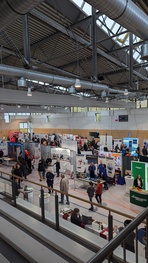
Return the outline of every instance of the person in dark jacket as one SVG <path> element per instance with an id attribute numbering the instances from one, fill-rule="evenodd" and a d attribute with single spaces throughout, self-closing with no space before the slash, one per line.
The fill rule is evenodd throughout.
<path id="1" fill-rule="evenodd" d="M 41 158 L 42 168 L 42 173 L 43 179 L 45 179 L 46 167 L 46 162 L 44 157 Z"/>
<path id="2" fill-rule="evenodd" d="M 90 202 L 92 202 L 93 196 L 94 198 L 95 189 L 92 182 L 89 182 L 89 187 L 87 188 L 87 192 Z M 93 212 L 94 208 L 92 204 L 91 203 L 91 208 L 90 206 L 89 210 L 92 210 Z"/>
<path id="3" fill-rule="evenodd" d="M 134 242 L 135 236 L 136 236 L 134 232 L 131 232 L 128 236 L 124 241 L 124 243 L 125 249 L 126 249 L 134 253 L 135 253 Z M 131 220 L 125 220 L 124 222 L 124 227 L 123 227 L 119 227 L 119 232 L 124 229 L 125 226 L 126 227 L 130 222 L 131 224 Z M 123 244 L 122 245 L 123 247 Z"/>
<path id="4" fill-rule="evenodd" d="M 46 177 L 47 186 L 51 188 L 52 188 L 52 194 L 53 192 L 53 187 L 54 179 L 54 175 L 51 171 L 49 167 L 47 170 Z M 49 193 L 51 193 L 51 189 L 49 189 Z"/>
<path id="5" fill-rule="evenodd" d="M 71 222 L 76 225 L 81 226 L 82 223 L 82 219 L 80 215 L 79 210 L 78 208 L 74 208 L 74 209 L 71 215 Z"/>
<path id="6" fill-rule="evenodd" d="M 43 177 L 43 173 L 42 175 L 43 171 L 42 162 L 43 161 L 39 160 L 38 167 L 38 171 L 39 177 L 40 179 L 38 180 L 42 181 Z"/>
<path id="7" fill-rule="evenodd" d="M 95 178 L 95 173 L 96 167 L 93 162 L 92 162 L 88 168 L 90 178 Z"/>
<path id="8" fill-rule="evenodd" d="M 53 164 L 56 165 L 56 169 L 57 177 L 59 177 L 60 169 L 60 162 L 58 158 L 57 161 Z"/>
<path id="9" fill-rule="evenodd" d="M 46 167 L 50 166 L 52 164 L 52 160 L 50 156 L 48 156 L 46 160 Z"/>

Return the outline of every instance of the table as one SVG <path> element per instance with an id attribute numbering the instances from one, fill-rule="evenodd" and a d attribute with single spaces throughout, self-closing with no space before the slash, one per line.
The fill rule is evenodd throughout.
<path id="1" fill-rule="evenodd" d="M 44 193 L 44 206 L 45 210 L 48 210 L 49 208 L 49 200 L 50 194 L 46 193 Z M 39 196 L 39 205 L 41 208 L 41 193 Z"/>
<path id="2" fill-rule="evenodd" d="M 94 234 L 98 235 L 103 238 L 106 239 L 108 239 L 109 234 L 108 230 L 108 226 L 105 224 L 101 222 L 95 221 L 94 222 L 93 220 L 92 225 L 85 225 L 85 229 L 89 231 L 94 233 Z M 118 232 L 113 230 L 113 237 L 115 237 L 117 233 Z M 118 229 L 118 227 L 115 228 Z"/>
<path id="3" fill-rule="evenodd" d="M 83 186 L 82 184 L 81 188 L 85 188 L 88 187 L 88 183 L 91 182 L 96 185 L 98 184 L 96 180 L 95 181 L 89 178 L 84 178 L 86 179 L 82 178 L 79 178 L 77 179 L 83 182 Z M 100 179 L 99 179 L 101 184 L 105 183 L 105 181 Z"/>
<path id="4" fill-rule="evenodd" d="M 129 187 L 131 188 L 129 188 L 130 190 L 130 203 L 134 204 L 138 206 L 144 207 L 148 207 L 148 190 L 139 190 L 136 188 Z"/>
<path id="5" fill-rule="evenodd" d="M 3 158 L 3 162 L 6 162 L 6 165 L 9 166 L 10 165 L 10 161 L 14 161 L 14 158 L 4 157 Z"/>
<path id="6" fill-rule="evenodd" d="M 108 239 L 109 234 L 108 230 L 108 226 L 105 224 L 101 222 L 99 222 L 95 220 L 93 220 L 92 225 L 83 224 L 85 229 L 105 239 Z M 71 217 L 72 209 L 65 208 L 65 211 L 63 208 L 60 212 L 60 217 L 62 217 L 62 218 L 71 222 Z M 117 233 L 118 232 L 113 230 L 113 237 L 115 237 Z M 117 227 L 116 227 L 117 229 L 119 228 Z M 99 227 L 100 226 L 102 227 Z"/>
<path id="7" fill-rule="evenodd" d="M 24 188 L 24 199 L 25 199 L 30 202 L 34 201 L 33 200 L 33 188 L 28 188 L 28 186 L 25 190 Z"/>

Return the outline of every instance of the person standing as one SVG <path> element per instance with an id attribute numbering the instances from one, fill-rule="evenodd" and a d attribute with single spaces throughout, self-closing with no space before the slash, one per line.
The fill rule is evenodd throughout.
<path id="1" fill-rule="evenodd" d="M 42 167 L 42 171 L 43 179 L 45 179 L 46 168 L 46 164 L 45 159 L 43 156 L 41 159 Z"/>
<path id="2" fill-rule="evenodd" d="M 61 193 L 61 201 L 59 203 L 63 204 L 64 202 L 64 195 L 65 192 L 67 202 L 66 203 L 68 206 L 70 204 L 69 199 L 68 193 L 69 189 L 69 183 L 68 178 L 65 177 L 64 174 L 61 174 L 60 187 L 60 191 L 63 192 L 64 192 L 64 193 Z"/>
<path id="3" fill-rule="evenodd" d="M 97 183 L 95 195 L 95 197 L 98 203 L 102 204 L 102 184 L 100 180 L 98 178 Z"/>
<path id="4" fill-rule="evenodd" d="M 92 161 L 90 165 L 88 168 L 90 178 L 94 178 L 93 179 L 95 178 L 95 173 L 96 167 Z"/>
<path id="5" fill-rule="evenodd" d="M 93 196 L 94 198 L 95 189 L 92 182 L 89 182 L 89 187 L 87 188 L 87 192 L 90 202 L 92 202 Z M 93 205 L 91 204 L 91 208 L 90 206 L 89 210 L 93 211 L 94 209 Z"/>
<path id="6" fill-rule="evenodd" d="M 52 194 L 53 192 L 53 187 L 54 179 L 54 175 L 51 171 L 49 167 L 47 170 L 46 177 L 47 186 L 51 188 L 52 188 Z M 49 193 L 51 193 L 51 189 L 49 189 Z"/>
<path id="7" fill-rule="evenodd" d="M 43 171 L 42 162 L 43 161 L 39 160 L 38 167 L 38 171 L 39 177 L 40 179 L 38 180 L 42 181 L 43 177 L 43 173 L 42 175 Z"/>
<path id="8" fill-rule="evenodd" d="M 47 159 L 46 160 L 46 167 L 50 166 L 52 164 L 52 160 L 50 156 L 48 155 Z"/>
<path id="9" fill-rule="evenodd" d="M 142 149 L 142 152 L 143 156 L 147 156 L 148 153 L 147 150 L 146 146 L 144 145 Z"/>
<path id="10" fill-rule="evenodd" d="M 60 162 L 58 158 L 54 165 L 56 165 L 56 169 L 57 177 L 59 177 L 60 169 Z"/>

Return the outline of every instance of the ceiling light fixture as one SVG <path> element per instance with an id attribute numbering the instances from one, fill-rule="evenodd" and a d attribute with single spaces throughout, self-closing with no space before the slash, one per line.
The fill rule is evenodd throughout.
<path id="1" fill-rule="evenodd" d="M 124 94 L 124 95 L 128 95 L 129 93 L 127 89 L 125 89 Z"/>
<path id="2" fill-rule="evenodd" d="M 28 96 L 32 96 L 31 87 L 28 87 L 27 97 Z"/>
<path id="3" fill-rule="evenodd" d="M 75 86 L 75 88 L 81 88 L 81 84 L 79 79 L 76 79 Z"/>
<path id="4" fill-rule="evenodd" d="M 106 91 L 104 89 L 101 93 L 101 98 L 107 97 L 106 96 Z"/>
<path id="5" fill-rule="evenodd" d="M 27 87 L 26 80 L 24 77 L 21 77 L 21 78 L 17 80 L 17 86 L 20 87 Z"/>
<path id="6" fill-rule="evenodd" d="M 106 103 L 110 102 L 109 101 L 107 96 L 105 102 Z"/>
<path id="7" fill-rule="evenodd" d="M 18 108 L 21 108 L 21 105 L 17 105 Z"/>
<path id="8" fill-rule="evenodd" d="M 75 93 L 75 89 L 72 85 L 68 90 L 70 94 Z"/>

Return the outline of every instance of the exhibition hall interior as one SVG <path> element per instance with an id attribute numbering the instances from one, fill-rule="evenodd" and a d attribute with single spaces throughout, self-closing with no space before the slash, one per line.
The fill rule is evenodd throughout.
<path id="1" fill-rule="evenodd" d="M 12 0 L 0 0 L 0 164 L 0 263 L 39 263 L 43 262 L 66 263 L 148 263 L 148 124 L 147 120 L 148 102 L 148 2 L 144 0 L 46 0 Z"/>

